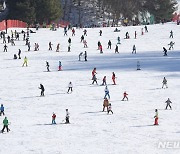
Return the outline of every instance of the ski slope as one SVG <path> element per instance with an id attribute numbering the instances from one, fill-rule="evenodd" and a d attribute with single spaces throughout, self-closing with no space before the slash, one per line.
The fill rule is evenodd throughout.
<path id="1" fill-rule="evenodd" d="M 63 29 L 59 28 L 56 32 L 48 29 L 40 29 L 34 34 L 30 34 L 31 49 L 28 53 L 22 34 L 19 41 L 15 41 L 16 46 L 12 46 L 8 43 L 8 52 L 4 54 L 2 40 L 0 40 L 0 83 L 1 87 L 0 92 L 0 102 L 5 106 L 5 113 L 10 123 L 9 128 L 12 130 L 8 133 L 0 134 L 0 141 L 1 145 L 0 150 L 0 154 L 176 154 L 180 153 L 180 148 L 176 149 L 158 148 L 159 142 L 168 141 L 180 141 L 180 107 L 179 100 L 180 78 L 180 27 L 173 23 L 169 23 L 162 25 L 148 25 L 149 32 L 141 36 L 141 29 L 144 26 L 128 27 L 120 27 L 120 32 L 113 32 L 115 28 L 104 28 L 87 29 L 87 36 L 85 38 L 88 44 L 88 48 L 84 49 L 79 37 L 83 34 L 83 29 L 76 29 L 76 36 L 72 37 L 70 31 L 68 31 L 68 36 L 64 36 Z M 105 75 L 107 76 L 107 82 L 111 97 L 110 101 L 114 115 L 107 115 L 107 112 L 101 112 L 103 107 L 104 90 L 105 86 L 100 86 Z M 168 48 L 168 45 L 171 40 L 175 42 L 174 50 L 168 52 L 168 56 L 164 58 L 162 47 Z M 95 66 L 97 70 L 98 85 L 92 85 L 91 72 Z M 78 61 L 78 54 L 86 50 L 88 55 L 88 62 Z M 65 109 L 68 108 L 70 113 L 70 125 L 61 124 L 65 118 Z M 155 108 L 159 109 L 159 126 L 153 126 L 154 122 Z M 115 54 L 114 51 L 118 36 L 121 36 L 121 45 L 119 45 L 119 54 Z M 165 102 L 169 97 L 172 102 L 172 110 L 164 110 L 166 105 Z M 40 91 L 38 88 L 41 82 L 45 88 L 45 97 L 40 97 Z M 13 55 L 18 53 L 18 49 L 22 50 L 22 59 L 13 60 Z M 56 119 L 57 125 L 51 125 L 51 116 L 54 111 L 58 117 Z M 161 89 L 163 77 L 167 79 L 169 88 L 165 89 Z M 73 92 L 67 95 L 68 84 L 71 80 L 73 84 Z M 97 41 L 101 41 L 104 53 L 100 55 L 97 45 Z M 129 101 L 121 101 L 124 90 L 128 93 Z M 68 40 L 69 36 L 72 39 L 71 52 L 67 52 Z M 111 80 L 112 72 L 115 72 L 117 85 L 113 85 Z M 24 56 L 28 57 L 28 67 L 22 67 Z M 40 51 L 34 51 L 34 43 L 39 43 L 40 47 Z M 53 45 L 53 51 L 48 51 L 48 44 L 50 40 Z M 63 71 L 57 71 L 59 60 L 62 62 L 62 67 Z M 46 61 L 49 62 L 51 72 L 46 72 Z M 140 72 L 136 70 L 137 61 L 140 61 L 141 68 Z M 137 50 L 137 54 L 132 54 L 132 48 L 135 43 Z M 112 43 L 112 49 L 107 49 L 107 44 L 110 39 Z M 4 127 L 2 123 L 5 116 L 0 116 L 0 128 Z M 127 30 L 131 36 L 129 40 L 124 39 Z M 171 29 L 174 33 L 174 38 L 170 40 L 169 36 Z M 60 43 L 60 52 L 55 52 L 57 43 Z M 134 39 L 134 31 L 137 30 L 137 39 Z M 102 36 L 99 36 L 99 29 L 103 31 Z M 10 28 L 8 34 L 11 34 L 10 30 L 15 30 Z M 16 29 L 19 33 L 22 29 Z"/>

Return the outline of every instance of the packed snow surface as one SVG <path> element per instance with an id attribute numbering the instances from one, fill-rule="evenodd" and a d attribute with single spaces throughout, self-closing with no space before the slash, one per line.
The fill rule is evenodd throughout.
<path id="1" fill-rule="evenodd" d="M 1 38 L 0 51 L 0 103 L 4 104 L 5 109 L 5 113 L 10 123 L 9 127 L 11 131 L 7 133 L 0 134 L 0 153 L 3 154 L 176 154 L 180 153 L 180 148 L 165 148 L 159 147 L 159 143 L 164 142 L 180 142 L 180 100 L 179 96 L 180 88 L 180 27 L 173 23 L 168 23 L 163 25 L 148 25 L 149 32 L 141 36 L 141 29 L 145 26 L 127 27 L 117 27 L 122 31 L 118 32 L 114 32 L 114 28 L 97 28 L 87 29 L 87 35 L 85 38 L 89 47 L 85 49 L 80 41 L 84 29 L 75 29 L 76 35 L 72 37 L 71 31 L 68 31 L 68 36 L 64 36 L 63 27 L 51 32 L 49 29 L 40 29 L 34 33 L 30 34 L 31 50 L 29 52 L 21 33 L 19 41 L 15 41 L 16 46 L 12 46 L 8 43 L 8 52 L 3 52 L 3 44 Z M 107 112 L 102 112 L 105 85 L 101 87 L 103 76 L 107 76 L 107 82 L 111 97 L 110 100 L 114 114 L 107 115 Z M 98 85 L 92 85 L 92 77 L 91 72 L 95 66 L 97 70 Z M 163 56 L 163 47 L 168 49 L 170 41 L 175 41 L 174 50 L 168 51 L 168 56 Z M 78 61 L 78 54 L 85 51 L 89 54 L 86 63 L 82 56 L 82 61 Z M 63 124 L 67 107 L 69 110 L 71 124 Z M 155 109 L 159 109 L 159 126 L 154 126 L 154 121 Z M 118 35 L 121 39 L 121 44 L 119 45 L 119 54 L 115 54 L 114 51 Z M 165 102 L 169 97 L 172 102 L 172 110 L 165 110 Z M 40 83 L 44 85 L 45 89 L 45 97 L 40 97 L 40 89 L 38 89 Z M 168 89 L 161 89 L 163 77 L 166 77 L 168 84 Z M 18 53 L 18 49 L 22 50 L 21 59 L 14 60 L 13 55 Z M 71 81 L 73 85 L 73 92 L 67 95 L 68 83 Z M 51 119 L 53 112 L 57 115 L 56 121 L 57 125 L 51 125 Z M 99 40 L 102 44 L 103 50 L 103 55 L 97 49 L 97 43 Z M 28 57 L 28 67 L 22 67 L 24 56 Z M 112 72 L 115 72 L 117 85 L 112 85 Z M 122 101 L 124 91 L 128 93 L 129 101 Z M 69 36 L 72 40 L 71 47 L 71 52 L 67 52 Z M 34 43 L 39 43 L 40 51 L 34 51 Z M 53 45 L 53 51 L 48 51 L 48 43 L 51 41 Z M 137 54 L 132 54 L 132 48 L 135 43 L 137 50 Z M 107 44 L 110 39 L 112 43 L 112 49 L 107 49 Z M 50 65 L 50 72 L 46 72 L 46 60 Z M 130 33 L 130 39 L 124 39 L 126 31 Z M 60 43 L 60 52 L 55 52 L 57 43 Z M 58 71 L 58 66 L 60 60 L 62 63 L 62 71 Z M 0 116 L 0 127 L 3 127 L 2 122 L 5 116 Z M 137 61 L 139 61 L 141 70 L 137 71 Z M 174 38 L 169 38 L 171 29 L 174 34 Z M 134 32 L 137 31 L 137 39 L 134 39 Z M 99 29 L 103 31 L 102 36 L 99 36 Z M 11 31 L 15 29 L 9 29 L 8 34 L 11 35 Z M 23 29 L 16 29 L 19 32 Z"/>

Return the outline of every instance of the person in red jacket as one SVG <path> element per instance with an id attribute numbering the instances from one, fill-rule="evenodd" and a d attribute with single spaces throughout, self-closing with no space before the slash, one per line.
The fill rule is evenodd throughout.
<path id="1" fill-rule="evenodd" d="M 99 46 L 100 52 L 101 53 L 103 53 L 102 49 L 102 45 Z"/>
<path id="2" fill-rule="evenodd" d="M 127 98 L 128 93 L 127 95 L 126 90 L 123 94 L 123 95 L 124 96 L 122 100 L 123 102 L 125 98 L 126 98 L 128 102 L 128 96 Z"/>
<path id="3" fill-rule="evenodd" d="M 115 78 L 115 74 L 116 73 L 112 72 L 112 77 L 113 85 L 116 85 L 115 79 L 116 77 Z"/>
<path id="4" fill-rule="evenodd" d="M 56 124 L 55 119 L 56 119 L 56 115 L 57 114 L 53 113 L 52 118 L 52 124 Z"/>

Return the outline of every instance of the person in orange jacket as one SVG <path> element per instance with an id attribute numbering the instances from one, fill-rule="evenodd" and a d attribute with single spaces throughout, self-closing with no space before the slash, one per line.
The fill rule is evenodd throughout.
<path id="1" fill-rule="evenodd" d="M 115 74 L 116 73 L 112 72 L 112 77 L 113 85 L 116 85 L 115 79 L 116 77 L 115 78 Z"/>
<path id="2" fill-rule="evenodd" d="M 123 94 L 123 95 L 124 96 L 122 100 L 123 102 L 125 98 L 126 98 L 128 102 L 128 96 L 127 98 L 128 93 L 127 95 L 126 90 Z"/>

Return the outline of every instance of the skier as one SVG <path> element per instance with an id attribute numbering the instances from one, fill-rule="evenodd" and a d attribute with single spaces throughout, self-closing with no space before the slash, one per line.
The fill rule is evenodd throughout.
<path id="1" fill-rule="evenodd" d="M 122 44 L 120 42 L 120 38 L 119 35 L 117 39 L 118 43 L 116 44 Z"/>
<path id="2" fill-rule="evenodd" d="M 35 44 L 34 47 L 35 45 L 34 51 L 37 51 L 37 44 L 35 42 Z"/>
<path id="3" fill-rule="evenodd" d="M 71 94 L 73 90 L 72 89 L 73 87 L 72 82 L 69 82 L 68 89 L 67 93 L 69 93 L 70 90 L 71 92 Z"/>
<path id="4" fill-rule="evenodd" d="M 108 44 L 108 48 L 106 49 L 109 49 L 110 48 L 111 50 L 111 46 L 112 44 L 110 40 L 109 40 Z"/>
<path id="5" fill-rule="evenodd" d="M 171 29 L 169 38 L 173 38 L 173 31 Z"/>
<path id="6" fill-rule="evenodd" d="M 70 114 L 67 108 L 66 111 L 66 116 L 65 120 L 66 120 L 65 124 L 69 124 L 71 122 L 69 121 L 70 115 L 69 117 Z"/>
<path id="7" fill-rule="evenodd" d="M 72 36 L 75 36 L 75 29 L 73 27 L 72 32 Z"/>
<path id="8" fill-rule="evenodd" d="M 30 51 L 30 46 L 31 48 L 30 44 L 30 40 L 28 43 L 28 51 Z"/>
<path id="9" fill-rule="evenodd" d="M 103 53 L 102 49 L 103 51 L 102 46 L 103 45 L 100 45 L 99 48 L 100 49 L 100 53 Z"/>
<path id="10" fill-rule="evenodd" d="M 62 69 L 62 65 L 60 60 L 59 63 L 59 70 L 57 71 L 61 71 Z"/>
<path id="11" fill-rule="evenodd" d="M 69 44 L 68 46 L 68 52 L 72 51 L 71 50 L 71 48 Z"/>
<path id="12" fill-rule="evenodd" d="M 134 39 L 138 38 L 137 37 L 137 32 L 135 30 L 134 37 L 135 35 Z"/>
<path id="13" fill-rule="evenodd" d="M 87 61 L 87 52 L 85 50 L 84 55 L 84 60 Z"/>
<path id="14" fill-rule="evenodd" d="M 82 35 L 81 38 L 81 42 L 85 41 L 84 40 L 84 35 Z"/>
<path id="15" fill-rule="evenodd" d="M 137 61 L 137 70 L 141 70 L 140 67 L 140 63 L 141 62 Z"/>
<path id="16" fill-rule="evenodd" d="M 92 77 L 97 74 L 96 69 L 95 67 L 92 72 Z"/>
<path id="17" fill-rule="evenodd" d="M 19 59 L 21 59 L 21 55 L 20 57 L 21 53 L 21 50 L 19 48 L 18 55 Z"/>
<path id="18" fill-rule="evenodd" d="M 125 37 L 125 39 L 129 39 L 130 37 L 129 38 L 129 34 L 130 33 L 126 32 Z"/>
<path id="19" fill-rule="evenodd" d="M 99 31 L 100 36 L 102 36 L 102 30 Z"/>
<path id="20" fill-rule="evenodd" d="M 108 108 L 108 113 L 106 114 L 109 114 L 111 112 L 113 114 L 111 103 L 109 103 Z"/>
<path id="21" fill-rule="evenodd" d="M 100 48 L 101 42 L 99 40 L 98 43 L 98 51 Z"/>
<path id="22" fill-rule="evenodd" d="M 142 27 L 141 30 L 141 35 L 144 35 L 144 32 Z"/>
<path id="23" fill-rule="evenodd" d="M 52 124 L 56 124 L 55 119 L 56 119 L 56 115 L 57 114 L 53 113 L 52 118 Z"/>
<path id="24" fill-rule="evenodd" d="M 155 120 L 154 125 L 159 125 L 158 122 L 158 117 L 159 119 L 158 115 L 158 111 L 159 110 L 155 109 L 155 117 L 154 115 Z"/>
<path id="25" fill-rule="evenodd" d="M 84 48 L 85 48 L 89 47 L 87 45 L 87 41 L 85 40 L 83 40 Z"/>
<path id="26" fill-rule="evenodd" d="M 109 100 L 106 98 L 105 97 L 103 104 L 103 113 L 106 107 L 108 112 L 108 110 Z"/>
<path id="27" fill-rule="evenodd" d="M 146 24 L 145 26 L 144 29 L 145 27 L 145 32 L 149 32 L 148 31 Z"/>
<path id="28" fill-rule="evenodd" d="M 4 52 L 7 52 L 7 48 L 8 48 L 6 44 L 4 46 Z"/>
<path id="29" fill-rule="evenodd" d="M 85 28 L 84 30 L 83 33 L 84 31 L 84 36 L 87 36 L 87 30 Z"/>
<path id="30" fill-rule="evenodd" d="M 4 124 L 2 131 L 1 132 L 3 133 L 5 128 L 6 128 L 8 133 L 10 130 L 8 127 L 9 123 L 7 117 L 5 117 L 5 119 L 3 121 L 3 126 Z"/>
<path id="31" fill-rule="evenodd" d="M 136 47 L 137 46 L 133 45 L 133 49 L 132 54 L 135 53 L 136 55 Z"/>
<path id="32" fill-rule="evenodd" d="M 115 49 L 115 53 L 119 53 L 118 49 L 118 45 L 116 45 Z"/>
<path id="33" fill-rule="evenodd" d="M 167 104 L 165 110 L 167 110 L 168 106 L 169 106 L 172 111 L 172 108 L 170 104 L 172 103 L 168 97 L 168 99 L 165 103 Z"/>
<path id="34" fill-rule="evenodd" d="M 170 46 L 169 49 L 170 51 L 172 47 L 173 50 L 174 48 L 173 47 L 175 43 L 176 42 L 171 41 L 168 45 Z"/>
<path id="35" fill-rule="evenodd" d="M 46 61 L 47 72 L 50 72 L 49 68 L 50 66 L 49 67 L 49 63 L 50 62 Z"/>
<path id="36" fill-rule="evenodd" d="M 9 34 L 7 38 L 8 40 L 8 42 L 9 44 L 11 40 Z"/>
<path id="37" fill-rule="evenodd" d="M 113 85 L 116 85 L 115 79 L 116 77 L 115 78 L 115 74 L 116 73 L 112 72 L 112 77 Z"/>
<path id="38" fill-rule="evenodd" d="M 164 46 L 163 48 L 164 56 L 167 56 L 167 50 Z"/>
<path id="39" fill-rule="evenodd" d="M 26 38 L 26 42 L 25 45 L 28 45 L 29 39 L 30 38 Z"/>
<path id="40" fill-rule="evenodd" d="M 15 46 L 15 43 L 13 38 L 11 38 L 11 45 L 14 46 Z"/>
<path id="41" fill-rule="evenodd" d="M 125 98 L 126 98 L 128 102 L 128 96 L 127 98 L 128 93 L 127 95 L 126 90 L 123 94 L 123 95 L 124 96 L 122 100 L 123 102 Z"/>
<path id="42" fill-rule="evenodd" d="M 107 85 L 106 82 L 106 76 L 103 77 L 103 81 L 102 85 Z"/>
<path id="43" fill-rule="evenodd" d="M 69 46 L 71 46 L 71 38 L 68 39 Z"/>
<path id="44" fill-rule="evenodd" d="M 104 90 L 105 92 L 104 100 L 106 97 L 107 96 L 108 96 L 110 100 L 110 96 L 108 87 L 106 86 Z"/>
<path id="45" fill-rule="evenodd" d="M 97 85 L 98 83 L 97 82 L 97 78 L 95 74 L 92 79 L 93 80 L 92 84 L 94 84 L 95 81 Z"/>
<path id="46" fill-rule="evenodd" d="M 5 115 L 4 111 L 4 107 L 2 103 L 0 109 L 0 117 L 2 114 Z"/>
<path id="47" fill-rule="evenodd" d="M 39 96 L 44 96 L 44 93 L 45 89 L 43 85 L 41 84 L 40 83 L 40 87 L 37 88 L 41 89 L 41 95 Z"/>
<path id="48" fill-rule="evenodd" d="M 66 35 L 67 37 L 67 27 L 64 27 L 64 37 Z"/>
<path id="49" fill-rule="evenodd" d="M 81 61 L 81 58 L 83 54 L 83 53 L 82 51 L 79 55 L 79 61 Z"/>
<path id="50" fill-rule="evenodd" d="M 24 67 L 25 63 L 27 68 L 28 65 L 27 64 L 28 60 L 26 56 L 25 56 L 23 65 L 21 66 Z"/>
<path id="51" fill-rule="evenodd" d="M 59 52 L 60 46 L 60 44 L 58 43 L 56 48 L 56 52 Z"/>
<path id="52" fill-rule="evenodd" d="M 163 89 L 165 85 L 167 89 L 168 88 L 167 83 L 167 81 L 165 77 L 164 76 L 163 80 L 162 84 L 163 83 L 162 87 Z"/>
<path id="53" fill-rule="evenodd" d="M 52 44 L 53 43 L 49 42 L 49 50 L 52 50 Z"/>

